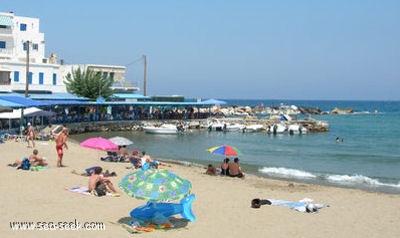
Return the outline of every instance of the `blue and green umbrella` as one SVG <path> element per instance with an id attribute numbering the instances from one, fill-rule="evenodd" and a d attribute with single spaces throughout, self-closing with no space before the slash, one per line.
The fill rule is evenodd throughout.
<path id="1" fill-rule="evenodd" d="M 175 200 L 179 200 L 185 197 L 191 193 L 192 186 L 190 182 L 180 177 L 175 174 L 165 170 L 147 169 L 149 170 L 138 170 L 134 172 L 128 174 L 124 176 L 118 186 L 127 194 L 138 199 L 147 200 L 157 202 L 167 202 Z"/>

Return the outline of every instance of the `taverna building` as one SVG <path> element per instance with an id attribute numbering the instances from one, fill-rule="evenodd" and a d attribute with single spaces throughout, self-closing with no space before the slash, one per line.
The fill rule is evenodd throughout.
<path id="1" fill-rule="evenodd" d="M 36 18 L 17 16 L 12 12 L 5 13 L 0 11 L 0 93 L 26 93 L 30 94 L 41 93 L 66 93 L 66 88 L 64 82 L 66 75 L 79 67 L 85 69 L 89 68 L 96 71 L 100 71 L 106 77 L 112 77 L 115 82 L 115 88 L 120 88 L 132 92 L 139 90 L 137 87 L 125 82 L 125 66 L 99 65 L 88 64 L 82 65 L 64 65 L 63 60 L 59 60 L 54 52 L 46 55 L 45 46 L 46 48 L 45 34 L 40 31 L 40 20 Z"/>

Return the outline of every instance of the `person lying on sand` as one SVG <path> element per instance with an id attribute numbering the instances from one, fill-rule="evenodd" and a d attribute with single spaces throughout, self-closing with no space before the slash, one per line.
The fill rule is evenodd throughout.
<path id="1" fill-rule="evenodd" d="M 38 156 L 38 152 L 39 153 L 37 149 L 34 149 L 32 154 L 29 157 L 29 162 L 31 166 L 47 166 L 48 164 L 45 158 Z M 22 161 L 20 160 L 16 160 L 13 164 L 9 164 L 8 166 L 13 167 L 18 167 L 22 165 Z"/>

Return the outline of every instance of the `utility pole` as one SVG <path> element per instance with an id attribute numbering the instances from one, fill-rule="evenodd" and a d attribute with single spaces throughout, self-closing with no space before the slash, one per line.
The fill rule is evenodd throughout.
<path id="1" fill-rule="evenodd" d="M 29 40 L 25 42 L 26 46 L 26 80 L 25 91 L 25 95 L 26 99 L 28 97 L 29 85 L 29 64 L 30 58 L 29 60 L 30 52 L 29 54 L 30 48 L 30 42 Z"/>
<path id="2" fill-rule="evenodd" d="M 143 88 L 144 92 L 143 90 L 144 94 L 142 95 L 147 96 L 146 94 L 148 93 L 146 93 L 147 89 L 147 65 L 146 56 L 144 55 L 141 57 L 143 58 L 144 66 L 144 77 Z"/>

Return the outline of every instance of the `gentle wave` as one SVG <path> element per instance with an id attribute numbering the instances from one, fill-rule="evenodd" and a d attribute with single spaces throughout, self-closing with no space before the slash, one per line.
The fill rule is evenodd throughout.
<path id="1" fill-rule="evenodd" d="M 268 174 L 270 176 L 288 178 L 306 179 L 310 179 L 318 177 L 316 176 L 311 173 L 299 170 L 284 168 L 283 167 L 277 168 L 271 168 L 265 167 L 261 169 L 260 168 L 259 172 Z"/>
<path id="2" fill-rule="evenodd" d="M 264 167 L 258 170 L 261 173 L 267 175 L 271 177 L 282 178 L 290 178 L 303 180 L 304 179 L 321 179 L 327 181 L 332 184 L 345 185 L 358 187 L 356 186 L 379 187 L 385 187 L 400 188 L 400 182 L 396 184 L 386 183 L 380 182 L 379 180 L 371 178 L 366 176 L 360 175 L 318 175 L 305 171 L 280 167 Z"/>
<path id="3" fill-rule="evenodd" d="M 334 183 L 338 183 L 344 185 L 348 184 L 349 185 L 358 185 L 379 186 L 386 186 L 391 187 L 400 188 L 400 183 L 396 184 L 393 184 L 383 183 L 378 180 L 374 179 L 361 175 L 331 175 L 326 177 L 327 180 Z"/>

